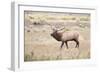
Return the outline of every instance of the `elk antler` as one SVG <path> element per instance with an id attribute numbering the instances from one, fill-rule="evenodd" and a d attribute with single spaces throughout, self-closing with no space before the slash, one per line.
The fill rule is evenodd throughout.
<path id="1" fill-rule="evenodd" d="M 57 31 L 59 31 L 65 29 L 64 25 L 63 27 L 58 28 Z"/>
<path id="2" fill-rule="evenodd" d="M 64 26 L 63 25 L 61 26 L 60 24 L 55 24 L 55 25 L 53 24 L 52 26 L 51 24 L 48 24 L 51 28 L 53 31 L 60 31 L 60 30 L 63 30 L 66 27 Z M 63 27 L 62 26 L 63 26 Z"/>

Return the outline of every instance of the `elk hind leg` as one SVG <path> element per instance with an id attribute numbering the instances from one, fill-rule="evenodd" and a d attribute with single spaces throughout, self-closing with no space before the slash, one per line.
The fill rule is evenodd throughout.
<path id="1" fill-rule="evenodd" d="M 79 41 L 77 40 L 75 40 L 76 44 L 76 47 L 79 48 Z"/>

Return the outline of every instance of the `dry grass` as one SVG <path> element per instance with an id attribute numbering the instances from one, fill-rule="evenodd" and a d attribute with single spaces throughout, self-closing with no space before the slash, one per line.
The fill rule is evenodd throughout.
<path id="1" fill-rule="evenodd" d="M 69 20 L 68 17 L 64 17 L 66 15 L 64 14 L 60 15 L 58 18 L 56 17 L 57 15 L 52 14 L 48 13 L 46 14 L 45 12 L 44 17 L 44 18 L 43 17 L 43 13 L 41 13 L 42 15 L 37 14 L 33 12 L 33 13 L 29 14 L 29 18 L 27 14 L 25 16 L 25 20 L 29 20 L 30 21 L 26 21 L 25 24 L 27 23 L 28 23 L 27 26 L 25 25 L 25 27 L 28 27 L 28 29 L 25 29 L 25 46 L 24 61 L 36 61 L 53 60 L 59 60 L 68 59 L 66 60 L 75 59 L 89 59 L 90 57 L 90 27 L 86 27 L 86 25 L 82 26 L 80 26 L 75 24 L 77 18 L 81 18 L 81 21 L 83 16 L 84 19 L 83 20 L 86 20 L 85 23 L 83 22 L 84 21 L 80 22 L 88 25 L 90 25 L 89 22 L 89 17 L 88 15 L 84 16 L 86 15 L 80 15 L 82 14 L 78 15 L 79 14 L 75 15 L 75 14 L 72 16 L 68 15 L 67 13 L 67 16 L 69 16 Z M 63 19 L 63 21 L 64 21 L 68 20 L 67 21 L 67 22 L 62 24 L 66 27 L 65 29 L 66 33 L 68 31 L 78 31 L 80 34 L 79 40 L 80 44 L 79 48 L 75 48 L 75 42 L 71 41 L 72 42 L 68 42 L 69 48 L 68 50 L 65 45 L 64 45 L 62 49 L 60 49 L 61 42 L 59 42 L 54 39 L 50 36 L 50 34 L 52 31 L 49 25 L 45 24 L 46 25 L 42 25 L 40 21 L 40 24 L 39 25 L 30 25 L 30 23 L 32 24 L 34 22 L 34 18 L 36 21 L 36 17 L 37 15 L 37 20 L 39 21 L 38 17 L 40 17 L 40 19 L 44 19 L 45 19 L 45 21 L 51 24 L 51 23 L 56 24 L 54 23 L 59 24 L 59 22 L 52 20 L 51 22 L 51 18 L 49 21 L 49 18 L 50 16 L 55 18 L 58 19 L 59 19 L 59 21 Z M 70 21 L 70 24 L 68 25 L 68 21 Z M 48 21 L 46 18 L 48 17 Z M 61 15 L 61 19 L 60 17 Z"/>

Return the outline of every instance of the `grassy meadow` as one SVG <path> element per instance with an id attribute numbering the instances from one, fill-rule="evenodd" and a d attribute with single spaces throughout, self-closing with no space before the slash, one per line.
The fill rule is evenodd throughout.
<path id="1" fill-rule="evenodd" d="M 90 57 L 90 14 L 80 13 L 65 13 L 49 12 L 40 12 L 28 11 L 24 11 L 24 32 L 25 36 L 24 43 L 24 60 L 25 62 L 34 61 L 38 61 L 55 60 L 63 60 L 80 59 L 89 59 Z M 62 26 L 66 27 L 63 29 L 65 32 L 70 31 L 75 31 L 79 32 L 79 40 L 80 44 L 79 48 L 75 48 L 75 44 L 76 45 L 74 41 L 70 41 L 68 42 L 69 48 L 70 49 L 66 49 L 66 48 L 65 44 L 62 49 L 61 51 L 60 48 L 61 42 L 57 41 L 52 37 L 51 36 L 52 30 L 50 26 L 50 25 L 55 26 L 64 27 Z"/>

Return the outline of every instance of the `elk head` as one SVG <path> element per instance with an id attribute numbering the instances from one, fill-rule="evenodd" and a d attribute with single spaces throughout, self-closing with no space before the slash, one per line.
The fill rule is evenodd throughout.
<path id="1" fill-rule="evenodd" d="M 56 26 L 51 26 L 51 27 L 53 31 L 51 34 L 51 36 L 57 40 L 57 41 L 61 41 L 62 33 L 58 32 L 63 29 L 64 29 L 64 27 L 60 28 L 56 27 L 58 26 L 54 27 Z"/>

